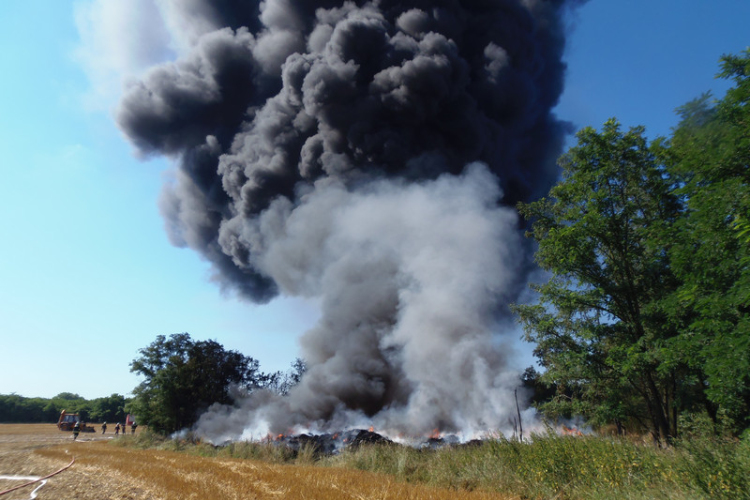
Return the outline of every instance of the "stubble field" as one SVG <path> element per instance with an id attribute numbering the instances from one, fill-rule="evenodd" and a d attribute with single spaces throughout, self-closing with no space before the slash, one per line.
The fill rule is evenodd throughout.
<path id="1" fill-rule="evenodd" d="M 463 499 L 470 500 L 512 498 L 488 492 L 442 489 L 400 482 L 387 475 L 360 471 L 297 465 L 273 464 L 240 459 L 194 456 L 169 451 L 147 450 L 111 445 L 114 437 L 111 427 L 105 437 L 99 433 L 81 433 L 77 441 L 73 442 L 71 433 L 59 431 L 54 424 L 0 424 L 0 476 L 46 476 L 66 466 L 75 458 L 72 466 L 49 479 L 36 493 L 36 498 L 97 500 L 106 499 L 140 500 L 151 499 L 381 499 Z M 36 484 L 3 495 L 2 500 L 30 499 Z M 0 479 L 0 493 L 27 481 Z"/>

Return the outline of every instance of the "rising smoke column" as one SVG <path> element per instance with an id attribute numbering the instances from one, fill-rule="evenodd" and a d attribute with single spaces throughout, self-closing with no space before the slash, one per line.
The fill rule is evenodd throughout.
<path id="1" fill-rule="evenodd" d="M 258 393 L 240 409 L 216 408 L 202 419 L 202 429 L 212 435 L 234 435 L 264 422 L 276 433 L 298 425 L 319 426 L 361 415 L 386 427 L 410 431 L 498 428 L 514 410 L 510 400 L 515 374 L 508 372 L 496 333 L 507 304 L 519 291 L 528 261 L 520 242 L 513 204 L 544 194 L 557 178 L 554 163 L 567 128 L 550 113 L 563 88 L 563 0 L 390 1 L 356 2 L 282 0 L 254 1 L 155 0 L 169 23 L 183 25 L 181 58 L 156 67 L 126 89 L 118 111 L 118 124 L 142 154 L 166 154 L 180 165 L 173 182 L 165 186 L 160 204 L 172 243 L 199 251 L 211 264 L 219 284 L 259 303 L 280 294 L 320 298 L 323 318 L 300 339 L 309 371 L 287 399 Z"/>

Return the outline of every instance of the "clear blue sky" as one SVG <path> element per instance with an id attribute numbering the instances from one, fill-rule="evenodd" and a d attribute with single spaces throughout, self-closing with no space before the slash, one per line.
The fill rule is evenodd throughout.
<path id="1" fill-rule="evenodd" d="M 286 369 L 297 354 L 296 338 L 315 323 L 315 305 L 283 298 L 261 307 L 223 296 L 209 278 L 208 267 L 195 253 L 169 245 L 157 207 L 160 186 L 168 166 L 165 160 L 138 161 L 117 129 L 107 108 L 113 102 L 92 97 L 98 90 L 75 55 L 82 41 L 74 11 L 91 0 L 2 0 L 0 10 L 0 200 L 0 394 L 48 397 L 67 390 L 89 398 L 129 393 L 139 380 L 129 372 L 129 362 L 158 335 L 188 331 L 195 339 L 212 339 L 259 360 L 264 371 Z M 738 53 L 750 44 L 750 4 L 747 0 L 631 1 L 592 0 L 571 19 L 572 31 L 566 57 L 569 67 L 566 91 L 556 113 L 580 126 L 598 126 L 614 115 L 626 126 L 644 124 L 649 136 L 666 135 L 676 123 L 674 108 L 710 89 L 720 96 L 728 85 L 714 79 L 721 53 Z"/>

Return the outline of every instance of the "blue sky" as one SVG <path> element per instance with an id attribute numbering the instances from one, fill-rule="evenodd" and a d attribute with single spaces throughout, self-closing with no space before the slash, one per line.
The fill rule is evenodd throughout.
<path id="1" fill-rule="evenodd" d="M 96 90 L 76 53 L 82 40 L 75 19 L 76 2 L 69 0 L 5 0 L 0 3 L 0 170 L 0 346 L 0 394 L 48 397 L 67 390 L 89 398 L 129 393 L 140 380 L 129 372 L 129 362 L 158 335 L 188 331 L 195 339 L 211 339 L 258 359 L 265 371 L 286 369 L 297 354 L 296 338 L 316 322 L 316 305 L 283 298 L 261 307 L 222 294 L 209 278 L 208 266 L 194 252 L 169 245 L 156 202 L 169 165 L 164 159 L 137 160 L 110 117 L 111 101 L 95 99 Z M 750 44 L 750 3 L 745 0 L 645 1 L 619 2 L 592 0 L 571 17 L 572 32 L 566 57 L 569 67 L 566 90 L 556 113 L 579 126 L 598 126 L 615 115 L 625 126 L 644 124 L 650 137 L 667 134 L 676 123 L 675 108 L 710 89 L 719 97 L 728 85 L 714 78 L 721 53 L 738 53 Z M 518 364 L 529 365 L 528 354 Z"/>

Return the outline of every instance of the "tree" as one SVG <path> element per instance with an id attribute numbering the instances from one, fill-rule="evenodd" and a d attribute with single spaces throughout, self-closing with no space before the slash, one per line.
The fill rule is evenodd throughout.
<path id="1" fill-rule="evenodd" d="M 740 56 L 722 56 L 720 77 L 733 79 L 735 84 L 719 102 L 712 103 L 708 94 L 680 108 L 681 122 L 673 133 L 672 152 L 676 160 L 674 171 L 680 181 L 678 193 L 686 202 L 686 214 L 678 223 L 671 255 L 674 271 L 682 284 L 673 296 L 672 309 L 686 318 L 679 336 L 670 344 L 670 348 L 701 369 L 703 376 L 701 380 L 709 403 L 709 414 L 716 420 L 720 414 L 734 422 L 737 431 L 750 425 L 750 258 L 750 122 L 750 48 Z"/>
<path id="2" fill-rule="evenodd" d="M 90 402 L 76 393 L 64 392 L 53 397 L 51 401 L 53 405 L 57 410 L 54 418 L 55 422 L 59 416 L 60 411 L 64 409 L 69 413 L 78 413 L 83 421 L 89 420 L 90 415 Z"/>
<path id="3" fill-rule="evenodd" d="M 123 422 L 126 416 L 125 407 L 127 402 L 124 396 L 117 394 L 110 395 L 112 396 L 94 399 L 91 403 L 91 409 L 89 418 L 95 422 Z"/>
<path id="4" fill-rule="evenodd" d="M 281 395 L 287 395 L 294 386 L 298 385 L 307 369 L 307 366 L 304 360 L 300 358 L 296 358 L 294 362 L 292 362 L 290 368 L 285 372 L 278 371 L 271 375 L 271 376 L 266 387 L 267 388 Z"/>
<path id="5" fill-rule="evenodd" d="M 750 48 L 738 56 L 722 56 L 720 77 L 732 79 L 735 84 L 721 100 L 713 102 L 708 93 L 678 109 L 681 119 L 670 140 L 659 139 L 648 145 L 640 127 L 623 134 L 614 120 L 606 123 L 601 134 L 588 127 L 578 134 L 579 143 L 562 158 L 563 180 L 550 191 L 550 198 L 518 207 L 532 223 L 530 234 L 538 243 L 537 262 L 551 275 L 549 282 L 532 287 L 539 293 L 539 304 L 516 306 L 528 339 L 537 342 L 536 354 L 545 371 L 535 379 L 555 389 L 555 397 L 538 406 L 549 415 L 581 414 L 598 423 L 638 424 L 653 431 L 658 440 L 677 435 L 679 414 L 706 411 L 715 421 L 739 434 L 750 422 L 750 214 Z"/>
<path id="6" fill-rule="evenodd" d="M 648 144 L 641 126 L 623 133 L 615 120 L 609 120 L 600 133 L 587 127 L 577 134 L 578 144 L 562 157 L 563 179 L 551 189 L 549 198 L 518 206 L 521 214 L 532 222 L 528 235 L 539 243 L 535 261 L 552 276 L 547 283 L 531 286 L 539 295 L 538 304 L 513 306 L 524 327 L 526 340 L 536 343 L 535 353 L 544 369 L 540 380 L 557 388 L 555 398 L 539 406 L 548 416 L 580 414 L 595 422 L 637 425 L 651 430 L 657 440 L 674 436 L 682 397 L 678 382 L 686 368 L 665 357 L 663 350 L 666 341 L 678 334 L 673 323 L 665 320 L 668 316 L 663 297 L 679 285 L 670 268 L 671 227 L 682 211 L 680 199 L 673 194 L 674 185 L 666 166 L 671 160 L 665 141 L 660 139 Z"/>
<path id="7" fill-rule="evenodd" d="M 187 333 L 172 335 L 168 338 L 160 334 L 150 346 L 139 350 L 140 356 L 131 363 L 131 371 L 143 375 L 146 379 L 133 390 L 134 399 L 128 406 L 129 411 L 135 414 L 141 423 L 149 425 L 151 429 L 163 433 L 170 433 L 190 426 L 195 423 L 202 412 L 214 403 L 231 404 L 230 387 L 236 386 L 247 391 L 262 385 L 265 375 L 259 372 L 259 362 L 236 351 L 228 351 L 215 341 L 193 341 Z"/>
<path id="8" fill-rule="evenodd" d="M 527 394 L 530 403 L 534 406 L 538 406 L 553 399 L 557 392 L 557 389 L 554 384 L 550 385 L 545 383 L 541 380 L 541 374 L 532 366 L 528 366 L 521 376 L 521 384 Z"/>
<path id="9" fill-rule="evenodd" d="M 45 410 L 46 400 L 39 398 L 27 398 L 14 394 L 8 395 L 0 395 L 0 423 L 23 423 L 53 421 L 53 419 L 47 418 L 49 415 Z M 55 421 L 57 419 L 53 410 L 52 414 Z"/>
<path id="10" fill-rule="evenodd" d="M 55 399 L 69 401 L 79 401 L 85 399 L 80 396 L 80 395 L 68 392 L 62 392 L 53 397 L 52 399 Z"/>
<path id="11" fill-rule="evenodd" d="M 293 387 L 299 384 L 303 376 L 307 370 L 307 363 L 301 358 L 296 358 L 294 362 L 292 362 L 290 370 L 287 372 L 287 376 L 288 384 L 289 388 Z"/>

